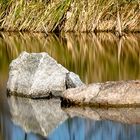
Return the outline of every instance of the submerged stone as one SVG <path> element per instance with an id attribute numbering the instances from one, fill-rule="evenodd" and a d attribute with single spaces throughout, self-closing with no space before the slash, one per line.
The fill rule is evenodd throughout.
<path id="1" fill-rule="evenodd" d="M 62 92 L 66 90 L 66 88 L 70 88 L 79 86 L 83 85 L 83 84 L 80 79 L 76 74 L 70 72 L 65 68 L 61 65 L 59 64 L 51 57 L 46 53 L 30 53 L 24 52 L 20 54 L 20 56 L 16 59 L 11 62 L 10 67 L 9 77 L 7 85 L 8 93 L 20 96 L 35 98 L 43 98 L 47 97 L 51 95 L 57 96 L 61 96 Z"/>
<path id="2" fill-rule="evenodd" d="M 75 88 L 76 89 L 69 89 L 63 93 L 63 100 L 66 104 L 68 100 L 68 103 L 72 104 L 85 105 L 102 106 L 140 106 L 140 82 L 139 80 L 133 81 L 120 81 L 112 82 L 100 83 L 96 83 Z"/>

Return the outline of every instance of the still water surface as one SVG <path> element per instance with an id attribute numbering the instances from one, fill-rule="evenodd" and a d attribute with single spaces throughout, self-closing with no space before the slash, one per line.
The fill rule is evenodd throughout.
<path id="1" fill-rule="evenodd" d="M 98 82 L 102 82 L 110 80 L 123 80 L 140 79 L 140 34 L 130 34 L 125 36 L 121 38 L 117 38 L 115 35 L 106 33 L 106 34 L 101 33 L 97 34 L 63 34 L 59 35 L 51 34 L 47 36 L 43 34 L 37 34 L 5 33 L 0 33 L 0 140 L 48 140 L 46 139 L 55 140 L 59 139 L 62 140 L 92 140 L 90 139 L 99 140 L 140 140 L 140 125 L 135 123 L 126 123 L 108 120 L 97 120 L 79 117 L 70 117 L 63 122 L 55 128 L 46 136 L 36 132 L 31 131 L 31 132 L 25 130 L 23 126 L 18 124 L 14 121 L 8 101 L 6 95 L 6 84 L 8 76 L 8 69 L 10 62 L 18 56 L 22 51 L 33 52 L 47 52 L 60 63 L 64 66 L 69 70 L 74 72 L 78 74 L 82 80 L 86 83 Z M 37 123 L 35 120 L 33 126 Z"/>

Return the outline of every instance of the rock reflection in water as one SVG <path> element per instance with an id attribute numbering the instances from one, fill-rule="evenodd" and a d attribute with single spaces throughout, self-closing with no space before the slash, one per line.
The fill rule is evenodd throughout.
<path id="1" fill-rule="evenodd" d="M 93 108 L 87 107 L 83 108 L 79 107 L 73 107 L 69 108 L 63 108 L 64 111 L 68 113 L 71 118 L 77 116 L 78 116 L 91 119 L 96 121 L 99 120 L 112 120 L 112 121 L 124 123 L 129 124 L 140 124 L 140 108 Z"/>
<path id="2" fill-rule="evenodd" d="M 49 135 L 48 139 L 51 140 L 139 140 L 140 138 L 140 125 L 135 125 L 123 124 L 116 122 L 105 120 L 95 121 L 93 120 L 76 117 L 73 117 L 75 118 L 69 119 L 57 128 L 53 133 Z"/>
<path id="3" fill-rule="evenodd" d="M 61 109 L 60 101 L 59 99 L 41 100 L 34 100 L 23 98 L 15 97 L 11 96 L 8 100 L 9 102 L 10 110 L 12 117 L 13 122 L 16 124 L 17 124 L 22 127 L 25 131 L 26 132 L 33 132 L 41 135 L 46 136 L 61 123 L 67 119 L 68 117 L 66 113 Z"/>
<path id="4" fill-rule="evenodd" d="M 140 128 L 140 108 L 113 108 L 108 109 L 96 108 L 79 108 L 75 107 L 69 108 L 65 108 L 61 109 L 60 105 L 60 101 L 55 99 L 47 100 L 35 100 L 13 97 L 12 95 L 8 100 L 12 117 L 12 121 L 9 123 L 11 128 L 8 133 L 11 135 L 11 140 L 17 140 L 20 138 L 24 140 L 43 140 L 47 139 L 52 140 L 94 140 L 92 139 L 101 140 L 130 140 L 134 139 L 136 140 L 140 139 L 140 132 L 139 134 Z M 5 135 L 7 134 L 6 131 Z M 7 140 L 9 139 L 4 139 Z"/>

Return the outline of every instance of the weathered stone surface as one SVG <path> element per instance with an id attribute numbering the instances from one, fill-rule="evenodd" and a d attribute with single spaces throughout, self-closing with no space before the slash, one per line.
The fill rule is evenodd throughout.
<path id="1" fill-rule="evenodd" d="M 79 77 L 79 76 L 72 72 L 70 72 L 66 74 L 66 88 L 68 89 L 69 88 L 73 88 L 82 86 L 83 84 Z"/>
<path id="2" fill-rule="evenodd" d="M 135 81 L 131 80 L 133 81 L 121 81 L 113 82 L 99 83 L 91 84 L 86 86 L 86 85 L 73 89 L 68 89 L 68 90 L 64 92 L 63 96 L 65 100 L 64 101 L 68 100 L 69 101 L 75 104 L 83 105 L 87 105 L 106 106 L 125 106 L 130 105 L 135 106 L 140 105 L 140 82 L 139 80 Z"/>
<path id="3" fill-rule="evenodd" d="M 25 131 L 26 132 L 32 132 L 40 134 L 44 136 L 46 136 L 52 132 L 58 125 L 65 121 L 68 117 L 67 113 L 64 112 L 61 108 L 60 100 L 58 99 L 42 100 L 44 99 L 39 100 L 35 100 L 24 98 L 11 96 L 8 100 L 9 105 L 11 114 L 12 116 L 12 121 L 16 124 L 22 127 Z"/>
<path id="4" fill-rule="evenodd" d="M 139 123 L 140 125 L 140 108 L 105 108 L 107 109 L 103 108 L 97 108 L 83 107 L 85 108 L 79 107 L 71 107 L 69 108 L 63 108 L 63 110 L 68 113 L 70 117 L 74 117 L 77 116 L 91 119 L 96 121 L 101 120 L 110 120 L 119 122 L 123 123 L 132 124 L 137 124 Z"/>
<path id="5" fill-rule="evenodd" d="M 22 96 L 34 98 L 41 98 L 49 96 L 52 94 L 55 96 L 61 96 L 61 93 L 68 88 L 75 87 L 79 86 L 83 84 L 77 75 L 68 71 L 68 70 L 61 65 L 59 64 L 51 57 L 46 53 L 32 53 L 30 54 L 26 52 L 23 52 L 17 59 L 13 60 L 11 64 L 10 65 L 9 80 L 8 78 L 7 88 L 10 94 L 15 94 L 19 96 Z"/>

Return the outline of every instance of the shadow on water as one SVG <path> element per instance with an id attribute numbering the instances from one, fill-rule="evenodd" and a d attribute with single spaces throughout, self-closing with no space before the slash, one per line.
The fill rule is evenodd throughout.
<path id="1" fill-rule="evenodd" d="M 140 34 L 130 34 L 123 37 L 119 39 L 115 35 L 106 33 L 93 34 L 62 34 L 58 36 L 53 34 L 46 36 L 43 34 L 27 34 L 15 33 L 17 34 L 9 33 L 0 33 L 0 140 L 34 140 L 59 139 L 64 140 L 75 139 L 82 140 L 95 139 L 99 140 L 106 139 L 108 140 L 113 139 L 125 140 L 124 139 L 130 140 L 135 139 L 135 140 L 140 139 L 140 125 L 136 124 L 140 119 L 139 117 L 135 118 L 136 115 L 131 115 L 135 121 L 131 124 L 125 121 L 123 123 L 119 123 L 115 121 L 108 121 L 113 120 L 109 117 L 101 115 L 104 120 L 101 119 L 99 120 L 88 117 L 92 115 L 90 114 L 84 118 L 78 117 L 72 117 L 69 112 L 65 111 L 60 112 L 60 116 L 58 114 L 50 115 L 51 112 L 46 110 L 47 105 L 42 105 L 38 106 L 31 101 L 23 105 L 17 104 L 25 102 L 14 100 L 10 103 L 6 96 L 6 84 L 8 76 L 8 69 L 10 62 L 18 56 L 22 51 L 33 52 L 47 52 L 53 57 L 60 63 L 70 70 L 78 74 L 85 83 L 100 82 L 110 80 L 121 80 L 140 79 Z M 128 112 L 127 108 L 120 115 L 125 120 L 127 120 L 127 115 L 123 116 L 124 112 Z M 114 114 L 113 112 L 105 111 L 101 114 Z M 66 115 L 67 116 L 62 122 L 61 119 Z M 39 112 L 34 109 L 41 108 Z M 55 106 L 51 109 L 54 113 Z M 51 120 L 53 125 L 50 125 Z M 56 122 L 59 120 L 61 123 Z M 61 117 L 62 112 L 63 117 Z M 138 113 L 137 116 L 140 116 Z"/>

